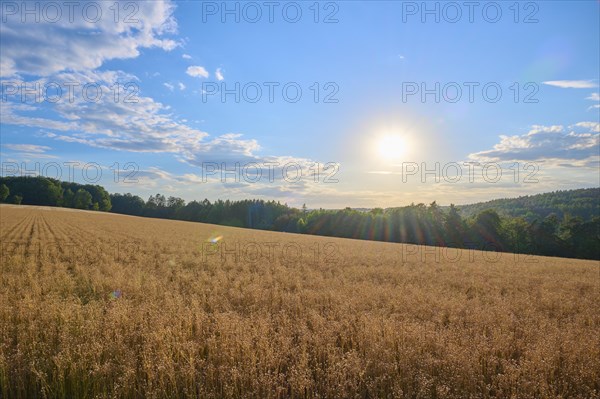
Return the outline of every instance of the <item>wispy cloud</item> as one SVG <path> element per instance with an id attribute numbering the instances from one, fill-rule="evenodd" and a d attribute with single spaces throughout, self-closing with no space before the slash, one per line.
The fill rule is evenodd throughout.
<path id="1" fill-rule="evenodd" d="M 183 54 L 182 57 L 183 59 L 187 59 L 188 60 L 193 59 L 191 58 L 193 57 L 188 54 Z"/>
<path id="2" fill-rule="evenodd" d="M 47 151 L 51 150 L 51 147 L 41 145 L 25 144 L 5 144 L 1 146 L 13 152 L 9 156 L 16 156 L 22 160 L 20 161 L 28 161 L 32 159 L 38 160 L 47 159 L 57 159 L 58 157 L 54 155 L 48 154 Z"/>
<path id="3" fill-rule="evenodd" d="M 591 80 L 558 80 L 556 81 L 549 81 L 541 82 L 544 84 L 561 88 L 568 88 L 583 89 L 594 88 L 599 87 L 597 83 Z"/>
<path id="4" fill-rule="evenodd" d="M 220 81 L 224 80 L 224 76 L 223 75 L 222 70 L 221 68 L 217 68 L 215 74 L 217 80 Z"/>
<path id="5" fill-rule="evenodd" d="M 594 92 L 588 97 L 585 98 L 588 100 L 589 100 L 597 102 L 598 103 L 593 105 L 589 107 L 588 106 L 588 111 L 591 110 L 596 109 L 600 109 L 600 95 L 598 92 Z"/>
<path id="6" fill-rule="evenodd" d="M 280 168 L 285 164 L 294 163 L 302 166 L 305 171 L 304 175 L 309 176 L 309 166 L 315 163 L 307 159 L 282 156 L 262 156 L 257 153 L 262 149 L 256 139 L 246 139 L 240 133 L 231 133 L 213 137 L 206 133 L 188 126 L 186 119 L 176 119 L 170 112 L 168 107 L 148 97 L 139 97 L 133 103 L 116 102 L 108 95 L 95 102 L 85 101 L 80 95 L 76 95 L 73 102 L 65 102 L 49 105 L 53 111 L 50 116 L 38 117 L 36 111 L 41 110 L 41 105 L 18 104 L 9 102 L 0 104 L 4 124 L 44 129 L 41 135 L 49 139 L 99 148 L 142 153 L 172 153 L 180 162 L 197 167 L 209 162 L 220 164 L 224 162 L 230 166 L 240 163 L 278 164 Z M 91 81 L 98 82 L 102 90 L 107 91 L 118 81 L 135 80 L 135 77 L 123 73 L 103 72 L 93 72 L 79 73 L 72 72 L 52 76 L 53 82 L 76 81 L 80 82 Z M 169 89 L 176 88 L 172 83 L 162 83 Z M 46 79 L 39 79 L 39 85 L 43 86 Z M 45 149 L 40 146 L 37 150 Z M 13 147 L 22 149 L 26 147 Z"/>
<path id="7" fill-rule="evenodd" d="M 28 144 L 6 144 L 2 146 L 13 151 L 14 151 L 30 153 L 43 153 L 51 149 L 51 147 L 38 145 Z"/>
<path id="8" fill-rule="evenodd" d="M 51 116 L 39 117 L 36 111 L 41 111 L 41 107 L 7 102 L 0 103 L 3 119 L 3 124 L 25 126 L 55 131 L 45 134 L 48 138 L 98 147 L 139 152 L 177 152 L 184 148 L 191 148 L 209 134 L 189 127 L 169 114 L 169 108 L 149 97 L 140 96 L 129 102 L 123 100 L 116 102 L 109 96 L 104 96 L 96 102 L 88 102 L 78 93 L 71 102 L 61 102 L 50 105 L 53 111 Z M 107 92 L 119 81 L 133 81 L 135 77 L 123 73 L 103 72 L 74 73 L 53 75 L 52 81 L 60 83 L 76 81 L 81 82 L 93 81 L 100 85 L 101 90 Z M 45 80 L 40 79 L 39 84 L 44 86 Z"/>
<path id="9" fill-rule="evenodd" d="M 580 127 L 596 133 L 600 133 L 600 123 L 596 122 L 579 122 L 572 126 L 571 127 L 571 128 L 576 127 Z"/>
<path id="10" fill-rule="evenodd" d="M 600 101 L 600 94 L 596 92 L 594 93 L 590 93 L 592 94 L 588 97 L 586 97 L 586 99 L 594 101 Z"/>
<path id="11" fill-rule="evenodd" d="M 166 36 L 177 32 L 177 25 L 173 17 L 175 4 L 169 0 L 161 1 L 143 1 L 137 2 L 136 22 L 120 20 L 116 22 L 111 18 L 102 18 L 96 22 L 85 20 L 82 13 L 75 12 L 72 18 L 61 18 L 56 22 L 50 22 L 43 18 L 36 24 L 22 24 L 20 18 L 7 18 L 0 26 L 0 33 L 2 37 L 2 58 L 0 62 L 1 77 L 11 77 L 21 74 L 27 74 L 37 76 L 46 76 L 68 70 L 80 71 L 97 69 L 107 61 L 115 59 L 128 59 L 138 57 L 142 48 L 159 48 L 169 51 L 177 47 L 180 43 Z M 98 2 L 95 7 L 100 7 L 102 15 L 112 15 L 111 2 Z"/>
<path id="12" fill-rule="evenodd" d="M 191 76 L 194 77 L 199 77 L 206 78 L 210 77 L 208 72 L 204 67 L 200 66 L 191 66 L 187 68 L 186 73 Z"/>
<path id="13" fill-rule="evenodd" d="M 401 172 L 393 171 L 383 171 L 379 170 L 377 171 L 370 171 L 366 172 L 369 174 L 388 175 L 399 175 L 403 174 Z"/>
<path id="14" fill-rule="evenodd" d="M 174 86 L 172 84 L 168 83 L 163 83 L 163 84 L 168 90 L 172 91 L 174 90 Z"/>
<path id="15" fill-rule="evenodd" d="M 598 148 L 600 144 L 600 124 L 593 122 L 578 122 L 567 129 L 563 126 L 558 125 L 550 126 L 544 126 L 534 125 L 529 132 L 523 135 L 500 136 L 500 143 L 496 144 L 493 149 L 470 154 L 469 159 L 479 161 L 523 161 L 568 160 L 574 161 L 585 160 L 598 156 Z M 583 132 L 576 132 L 576 130 L 583 130 Z"/>

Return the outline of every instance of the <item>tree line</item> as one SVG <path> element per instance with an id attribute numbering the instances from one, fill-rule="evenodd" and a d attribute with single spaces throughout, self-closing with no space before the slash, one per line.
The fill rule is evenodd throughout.
<path id="1" fill-rule="evenodd" d="M 340 210 L 308 210 L 304 205 L 301 210 L 275 201 L 253 200 L 229 201 L 218 200 L 213 202 L 207 200 L 186 202 L 178 197 L 155 194 L 145 201 L 140 196 L 129 194 L 109 194 L 100 186 L 68 183 L 42 177 L 0 177 L 0 201 L 33 205 L 58 206 L 111 212 L 130 215 L 208 223 L 267 230 L 347 238 L 507 252 L 588 259 L 600 259 L 600 205 L 597 200 L 590 206 L 586 200 L 586 218 L 570 214 L 570 204 L 551 200 L 552 193 L 544 194 L 544 200 L 551 201 L 560 212 L 532 215 L 530 211 L 521 216 L 509 216 L 494 209 L 485 208 L 465 218 L 457 206 L 439 207 L 435 201 L 430 204 L 412 204 L 408 206 L 384 209 L 380 208 L 363 211 L 347 208 Z M 583 202 L 577 198 L 589 198 L 595 189 L 585 189 L 576 193 L 560 192 L 560 197 L 578 206 Z"/>
<path id="2" fill-rule="evenodd" d="M 374 209 L 368 212 L 359 212 L 349 208 L 335 211 L 322 210 L 310 212 L 299 220 L 299 231 L 311 234 L 382 241 L 508 252 L 539 255 L 580 258 L 587 259 L 600 259 L 600 217 L 596 216 L 586 221 L 578 217 L 565 216 L 561 221 L 555 214 L 529 222 L 521 217 L 511 217 L 501 216 L 493 209 L 487 209 L 470 218 L 463 218 L 457 207 L 452 205 L 444 211 L 435 201 L 430 204 L 414 204 L 400 208 Z"/>
<path id="3" fill-rule="evenodd" d="M 101 211 L 111 211 L 111 206 L 110 195 L 102 186 L 96 185 L 84 185 L 72 182 L 62 182 L 53 178 L 24 176 L 22 177 L 0 177 L 0 202 L 7 202 L 15 204 L 51 206 Z"/>
<path id="4" fill-rule="evenodd" d="M 490 201 L 461 206 L 460 211 L 461 216 L 466 217 L 472 217 L 487 209 L 495 209 L 501 216 L 518 217 L 522 217 L 529 222 L 555 214 L 560 220 L 566 216 L 571 217 L 579 217 L 584 220 L 588 220 L 598 215 L 598 210 L 600 198 L 600 188 L 589 188 L 587 189 L 563 190 L 508 199 L 495 199 Z"/>

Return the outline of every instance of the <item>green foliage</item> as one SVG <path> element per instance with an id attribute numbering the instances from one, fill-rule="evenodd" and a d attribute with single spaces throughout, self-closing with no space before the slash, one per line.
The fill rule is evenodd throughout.
<path id="1" fill-rule="evenodd" d="M 65 207 L 72 208 L 74 207 L 74 197 L 75 195 L 71 189 L 66 189 L 66 190 L 63 194 L 63 199 L 61 205 Z"/>
<path id="2" fill-rule="evenodd" d="M 111 207 L 111 202 L 109 193 L 101 186 L 97 185 L 82 185 L 75 183 L 70 183 L 64 182 L 60 184 L 65 192 L 69 190 L 75 193 L 80 189 L 85 191 L 89 193 L 92 197 L 91 204 L 98 203 L 98 210 L 103 211 L 110 211 Z M 72 207 L 77 207 L 73 203 Z"/>
<path id="3" fill-rule="evenodd" d="M 141 216 L 143 212 L 145 204 L 144 200 L 138 196 L 135 196 L 129 193 L 125 194 L 111 194 L 109 200 L 112 205 L 112 212 L 132 215 Z"/>
<path id="4" fill-rule="evenodd" d="M 82 185 L 77 183 L 63 182 L 53 179 L 40 176 L 36 177 L 22 176 L 24 177 L 6 177 L 0 178 L 0 184 L 4 185 L 8 188 L 10 193 L 15 193 L 19 195 L 23 204 L 28 205 L 59 206 L 73 208 L 88 209 L 97 203 L 97 209 L 101 211 L 110 211 L 111 207 L 111 203 L 110 196 L 104 188 L 98 185 Z M 80 197 L 80 203 L 76 204 L 75 199 L 76 193 L 80 190 L 87 192 L 92 198 L 90 204 L 85 208 L 80 208 L 82 205 Z"/>
<path id="5" fill-rule="evenodd" d="M 8 187 L 6 184 L 2 184 L 1 186 L 0 184 L 0 202 L 4 202 L 8 197 L 10 195 L 10 191 Z"/>
<path id="6" fill-rule="evenodd" d="M 297 231 L 300 233 L 305 233 L 306 231 L 306 222 L 303 218 L 299 218 L 297 224 Z"/>
<path id="7" fill-rule="evenodd" d="M 462 205 L 460 213 L 462 217 L 467 218 L 473 217 L 486 209 L 494 209 L 500 216 L 507 217 L 521 217 L 530 223 L 536 220 L 541 220 L 554 213 L 560 221 L 565 217 L 579 217 L 584 220 L 588 220 L 600 214 L 600 188 L 584 189 L 558 191 L 509 199 L 498 199 L 486 202 L 467 205 Z"/>
<path id="8" fill-rule="evenodd" d="M 92 201 L 93 197 L 90 193 L 83 189 L 79 189 L 75 194 L 74 199 L 74 207 L 78 209 L 89 209 L 92 205 Z"/>
<path id="9" fill-rule="evenodd" d="M 600 259 L 600 205 L 597 199 L 600 195 L 600 189 L 561 191 L 507 200 L 503 199 L 460 207 L 440 207 L 435 201 L 428 205 L 420 204 L 388 209 L 357 210 L 349 208 L 338 210 L 309 210 L 304 204 L 300 210 L 275 201 L 253 200 L 229 201 L 218 200 L 212 203 L 208 200 L 185 202 L 182 198 L 157 194 L 146 200 L 131 194 L 108 194 L 102 186 L 62 182 L 42 177 L 0 177 L 0 197 L 14 193 L 10 199 L 13 203 L 71 207 L 150 217 L 182 220 L 258 229 L 380 241 L 490 250 L 553 256 Z"/>
<path id="10" fill-rule="evenodd" d="M 244 226 L 243 222 L 238 219 L 234 218 L 230 218 L 230 219 L 223 220 L 220 224 L 225 226 L 236 227 L 244 227 Z"/>
<path id="11" fill-rule="evenodd" d="M 0 179 L 0 183 L 7 186 L 10 193 L 18 194 L 23 204 L 28 205 L 55 206 L 62 200 L 62 190 L 60 186 L 60 182 L 56 180 L 43 177 L 5 177 Z"/>

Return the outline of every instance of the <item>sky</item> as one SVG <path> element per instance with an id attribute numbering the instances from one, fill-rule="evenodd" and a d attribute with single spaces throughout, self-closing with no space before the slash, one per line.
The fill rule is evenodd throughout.
<path id="1" fill-rule="evenodd" d="M 460 204 L 560 190 L 600 186 L 600 1 L 477 2 L 315 1 L 288 2 L 134 1 L 15 2 L 2 0 L 0 12 L 0 153 L 3 176 L 44 175 L 62 180 L 103 185 L 110 192 L 131 192 L 145 199 L 156 193 L 192 200 L 261 198 L 309 208 L 388 207 L 417 203 Z"/>

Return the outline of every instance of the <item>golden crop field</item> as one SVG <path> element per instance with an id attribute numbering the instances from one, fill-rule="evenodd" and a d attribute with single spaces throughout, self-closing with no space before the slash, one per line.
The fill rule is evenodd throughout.
<path id="1" fill-rule="evenodd" d="M 599 262 L 478 252 L 269 232 L 65 209 L 1 205 L 0 210 L 1 263 L 0 272 L 0 398 L 288 398 L 600 398 L 600 269 Z"/>

